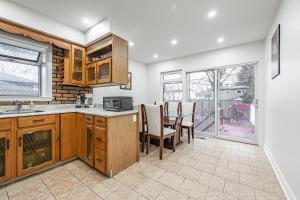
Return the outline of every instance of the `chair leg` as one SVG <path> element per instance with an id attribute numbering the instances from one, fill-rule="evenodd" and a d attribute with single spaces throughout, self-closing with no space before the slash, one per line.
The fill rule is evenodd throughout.
<path id="1" fill-rule="evenodd" d="M 150 137 L 151 136 L 147 135 L 147 140 L 146 153 L 147 155 L 149 153 L 149 149 Z"/>
<path id="2" fill-rule="evenodd" d="M 191 128 L 192 132 L 192 139 L 194 139 L 194 127 Z"/>
<path id="3" fill-rule="evenodd" d="M 162 160 L 163 154 L 163 147 L 164 143 L 163 145 L 164 141 L 163 139 L 160 139 L 160 155 L 159 156 L 160 160 Z"/>
<path id="4" fill-rule="evenodd" d="M 183 137 L 183 128 L 181 126 L 180 133 L 181 137 Z"/>
<path id="5" fill-rule="evenodd" d="M 145 138 L 145 134 L 146 133 L 142 132 L 142 150 L 140 151 L 144 152 Z"/>
<path id="6" fill-rule="evenodd" d="M 190 128 L 186 129 L 188 130 L 188 142 L 190 145 Z"/>
<path id="7" fill-rule="evenodd" d="M 172 147 L 173 152 L 175 152 L 175 135 L 173 135 L 172 137 L 171 135 Z"/>

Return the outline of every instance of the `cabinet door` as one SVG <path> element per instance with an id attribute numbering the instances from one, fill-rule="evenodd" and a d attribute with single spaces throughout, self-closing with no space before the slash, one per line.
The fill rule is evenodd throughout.
<path id="1" fill-rule="evenodd" d="M 76 118 L 75 113 L 69 113 L 65 114 L 61 114 L 61 133 L 60 131 L 61 137 L 61 142 L 60 140 L 61 146 L 60 145 L 61 152 L 61 160 L 65 160 L 76 156 L 76 130 L 76 126 L 74 126 Z"/>
<path id="2" fill-rule="evenodd" d="M 96 63 L 90 63 L 92 64 L 88 64 L 86 67 L 86 84 L 89 85 L 95 85 L 96 83 Z"/>
<path id="3" fill-rule="evenodd" d="M 108 58 L 101 61 L 97 62 L 97 83 L 110 83 L 112 79 L 112 72 L 111 74 L 112 66 L 112 58 Z"/>
<path id="4" fill-rule="evenodd" d="M 13 167 L 13 162 L 12 164 L 13 159 L 14 147 L 14 141 L 11 135 L 13 135 L 11 133 L 7 132 L 3 132 L 1 133 L 0 134 L 0 184 L 8 180 L 11 178 Z"/>
<path id="5" fill-rule="evenodd" d="M 76 148 L 78 157 L 82 160 L 85 160 L 84 142 L 85 130 L 85 115 L 83 114 L 77 113 L 76 116 L 76 137 L 77 139 L 76 144 Z"/>
<path id="6" fill-rule="evenodd" d="M 107 144 L 106 130 L 105 128 L 95 127 L 94 138 L 94 142 L 95 148 L 102 149 L 100 150 L 106 151 L 106 142 Z"/>
<path id="7" fill-rule="evenodd" d="M 17 148 L 17 172 L 18 176 L 24 175 L 35 171 L 40 169 L 51 165 L 55 163 L 55 146 L 56 142 L 55 137 L 56 132 L 55 125 L 51 125 L 47 126 L 32 128 L 25 129 L 18 131 Z"/>
<path id="8" fill-rule="evenodd" d="M 73 84 L 77 84 L 84 85 L 85 81 L 84 79 L 85 77 L 85 49 L 81 47 L 74 45 L 72 45 L 72 52 L 71 56 L 72 60 L 71 61 L 71 72 L 72 82 Z"/>
<path id="9" fill-rule="evenodd" d="M 84 137 L 85 151 L 85 162 L 92 166 L 93 166 L 94 152 L 93 154 L 94 148 L 93 142 L 94 132 L 94 127 L 92 125 L 88 125 L 87 123 L 86 127 L 85 138 Z"/>

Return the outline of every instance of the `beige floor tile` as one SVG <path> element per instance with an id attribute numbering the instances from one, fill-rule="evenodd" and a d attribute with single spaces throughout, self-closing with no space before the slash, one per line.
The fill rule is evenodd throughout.
<path id="1" fill-rule="evenodd" d="M 239 182 L 239 172 L 235 170 L 231 170 L 226 168 L 221 167 L 217 167 L 215 171 L 215 175 L 228 179 L 229 179 Z"/>
<path id="2" fill-rule="evenodd" d="M 211 189 L 209 189 L 206 196 L 205 200 L 238 200 L 238 199 L 234 197 L 227 194 L 221 192 L 217 190 Z"/>
<path id="3" fill-rule="evenodd" d="M 183 182 L 184 181 L 184 177 L 181 176 L 173 173 L 167 172 L 165 172 L 158 180 L 159 182 L 164 184 L 176 190 L 177 189 L 178 189 Z"/>
<path id="4" fill-rule="evenodd" d="M 193 166 L 195 169 L 203 171 L 209 173 L 213 174 L 214 173 L 216 169 L 216 165 L 210 163 L 199 161 L 198 160 L 194 166 Z"/>
<path id="5" fill-rule="evenodd" d="M 223 192 L 224 188 L 225 180 L 226 179 L 218 176 L 217 176 L 204 172 L 203 172 L 199 178 L 198 182 L 209 187 L 216 189 Z"/>
<path id="6" fill-rule="evenodd" d="M 187 179 L 185 179 L 183 183 L 182 183 L 178 189 L 178 191 L 184 194 L 193 198 L 194 199 L 200 200 L 204 200 L 207 192 L 208 191 L 208 187 L 205 186 L 194 181 Z"/>
<path id="7" fill-rule="evenodd" d="M 164 190 L 166 186 L 159 182 L 151 179 L 149 179 L 144 182 L 138 185 L 133 190 L 137 192 L 148 199 L 154 199 Z"/>
<path id="8" fill-rule="evenodd" d="M 76 199 L 81 200 L 101 200 L 101 198 L 95 193 L 86 187 L 82 185 L 77 185 L 79 186 L 75 186 L 71 191 L 63 193 L 62 195 L 56 196 L 54 193 L 55 198 L 58 200 L 72 200 Z"/>
<path id="9" fill-rule="evenodd" d="M 207 162 L 218 166 L 218 167 L 222 167 L 226 168 L 228 167 L 228 163 L 229 161 L 227 160 L 214 157 L 210 157 L 207 161 Z"/>
<path id="10" fill-rule="evenodd" d="M 91 187 L 92 190 L 102 198 L 106 198 L 113 193 L 119 190 L 119 189 L 122 185 L 119 181 L 114 178 L 109 178 L 111 179 L 107 179 L 102 182 L 95 185 Z"/>
<path id="11" fill-rule="evenodd" d="M 67 170 L 71 171 L 77 168 L 83 166 L 81 165 L 85 165 L 85 163 L 78 159 L 75 160 L 70 162 L 64 165 L 64 166 Z"/>
<path id="12" fill-rule="evenodd" d="M 187 166 L 183 166 L 177 173 L 177 174 L 189 179 L 193 180 L 194 181 L 198 181 L 199 178 L 202 173 L 202 172 L 193 168 Z"/>
<path id="13" fill-rule="evenodd" d="M 286 200 L 286 198 L 285 197 L 281 197 L 275 196 L 269 193 L 256 189 L 255 188 L 256 200 Z"/>
<path id="14" fill-rule="evenodd" d="M 189 198 L 188 196 L 181 193 L 172 189 L 167 187 L 167 188 L 163 189 L 165 190 L 159 194 L 159 196 L 155 199 L 158 200 L 188 200 Z"/>
<path id="15" fill-rule="evenodd" d="M 141 195 L 132 190 L 125 186 L 121 186 L 117 191 L 112 193 L 111 195 L 106 198 L 106 200 L 136 200 L 140 199 Z"/>
<path id="16" fill-rule="evenodd" d="M 7 192 L 5 187 L 1 187 L 0 190 L 0 200 L 7 200 L 8 199 Z"/>
<path id="17" fill-rule="evenodd" d="M 255 195 L 254 188 L 241 184 L 240 183 L 229 180 L 226 180 L 224 189 L 224 193 L 230 194 L 230 195 L 238 198 L 244 200 L 255 200 Z"/>
<path id="18" fill-rule="evenodd" d="M 177 163 L 176 162 L 165 159 L 163 160 L 158 160 L 151 163 L 153 165 L 170 172 L 176 173 L 181 169 L 182 165 Z"/>
<path id="19" fill-rule="evenodd" d="M 117 174 L 114 178 L 118 180 L 121 183 L 125 185 L 131 189 L 133 189 L 137 187 L 139 185 L 144 183 L 148 180 L 151 179 L 139 173 L 132 174 L 134 173 L 127 174 L 129 173 L 119 173 L 121 174 Z"/>

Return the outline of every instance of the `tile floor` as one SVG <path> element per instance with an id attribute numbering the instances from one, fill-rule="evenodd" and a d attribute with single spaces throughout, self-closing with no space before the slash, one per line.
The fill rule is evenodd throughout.
<path id="1" fill-rule="evenodd" d="M 140 162 L 133 165 L 113 178 L 108 178 L 84 164 L 83 162 L 76 160 L 43 173 L 30 177 L 18 182 L 0 188 L 0 199 L 19 199 L 23 200 L 30 199 L 101 199 L 114 200 L 130 199 L 145 200 L 149 199 L 164 200 L 198 199 L 203 200 L 234 200 L 239 199 L 252 200 L 281 200 L 285 199 L 284 194 L 268 161 L 262 149 L 256 146 L 208 138 L 207 140 L 196 139 L 188 145 L 187 142 L 177 148 L 175 153 L 166 149 L 162 162 L 158 158 L 158 148 L 154 146 L 150 147 L 150 155 L 141 154 Z"/>

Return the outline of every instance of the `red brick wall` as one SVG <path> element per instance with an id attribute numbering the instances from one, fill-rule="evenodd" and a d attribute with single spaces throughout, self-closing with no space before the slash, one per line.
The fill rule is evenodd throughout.
<path id="1" fill-rule="evenodd" d="M 88 87 L 76 86 L 72 86 L 62 85 L 62 82 L 60 78 L 60 70 L 61 64 L 59 63 L 63 63 L 64 50 L 58 47 L 54 46 L 53 45 L 52 66 L 52 87 L 53 99 L 52 101 L 40 102 L 33 102 L 36 104 L 71 104 L 75 103 L 77 94 L 78 95 L 83 95 L 87 93 L 92 93 L 92 88 Z M 13 102 L 0 102 L 0 105 L 13 105 Z"/>

